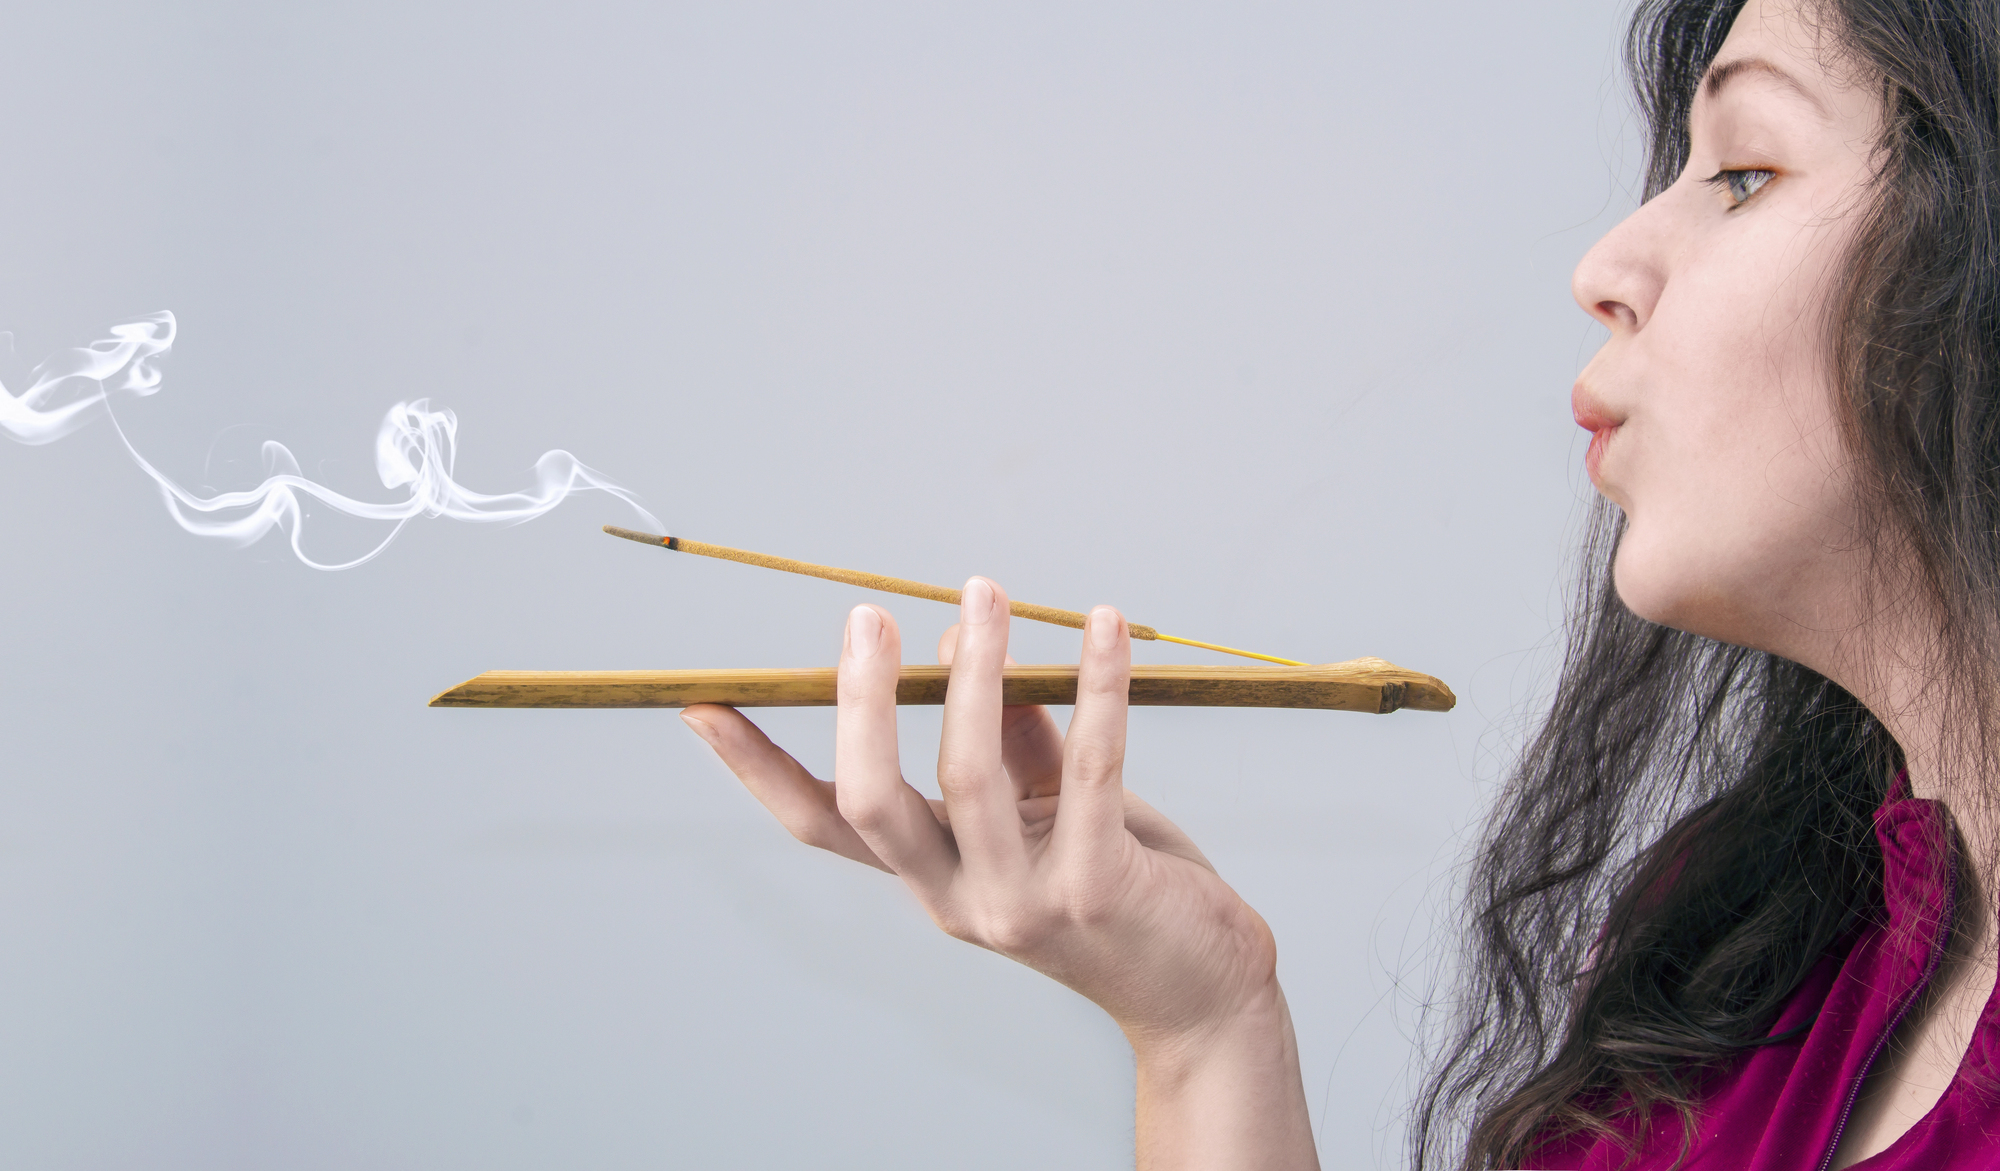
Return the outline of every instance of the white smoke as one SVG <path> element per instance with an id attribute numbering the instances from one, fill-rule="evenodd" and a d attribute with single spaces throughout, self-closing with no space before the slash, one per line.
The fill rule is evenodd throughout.
<path id="1" fill-rule="evenodd" d="M 0 386 L 0 424 L 14 440 L 31 445 L 48 444 L 87 424 L 99 408 L 108 405 L 107 381 L 123 372 L 125 377 L 115 388 L 144 396 L 157 392 L 162 378 L 150 360 L 171 347 L 177 327 L 172 313 L 158 313 L 138 322 L 113 327 L 112 338 L 57 354 L 34 369 L 35 382 L 16 398 Z M 90 383 L 95 388 L 58 405 L 49 405 L 78 390 L 77 382 Z"/>
<path id="2" fill-rule="evenodd" d="M 386 413 L 376 439 L 376 467 L 385 489 L 406 489 L 406 497 L 387 504 L 355 500 L 304 477 L 290 449 L 272 440 L 262 444 L 266 478 L 256 488 L 202 497 L 178 485 L 137 452 L 112 412 L 112 393 L 123 391 L 142 396 L 157 393 L 163 380 L 152 360 L 170 349 L 178 327 L 172 313 L 163 312 L 111 329 L 112 337 L 53 356 L 32 370 L 33 383 L 17 397 L 0 385 L 0 428 L 18 442 L 35 445 L 52 442 L 104 415 L 139 468 L 157 484 L 171 517 L 187 532 L 245 547 L 277 528 L 283 530 L 300 561 L 315 569 L 338 570 L 360 565 L 381 554 L 411 520 L 424 515 L 478 523 L 520 523 L 550 511 L 573 491 L 594 489 L 614 495 L 632 507 L 653 529 L 663 529 L 632 493 L 558 449 L 544 453 L 534 464 L 536 483 L 532 489 L 496 495 L 473 492 L 453 479 L 458 423 L 453 411 L 431 408 L 427 399 L 395 404 Z M 373 549 L 351 560 L 331 564 L 314 560 L 303 548 L 303 494 L 348 515 L 393 525 Z"/>

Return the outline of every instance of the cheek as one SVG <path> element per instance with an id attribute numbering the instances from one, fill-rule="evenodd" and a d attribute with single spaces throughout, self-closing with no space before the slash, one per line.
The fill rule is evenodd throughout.
<path id="1" fill-rule="evenodd" d="M 1659 493 L 1656 507 L 1628 512 L 1628 526 L 1615 563 L 1616 584 L 1625 603 L 1643 618 L 1726 641 L 1785 653 L 1801 621 L 1813 625 L 1826 610 L 1828 586 L 1848 573 L 1843 558 L 1859 548 L 1852 474 L 1842 454 L 1803 438 L 1763 457 L 1742 462 L 1712 461 L 1703 473 L 1685 476 Z"/>
<path id="2" fill-rule="evenodd" d="M 1730 263 L 1689 270 L 1666 291 L 1637 341 L 1644 355 L 1644 396 L 1629 423 L 1627 473 L 1619 487 L 1629 526 L 1616 565 L 1618 588 L 1627 605 L 1647 619 L 1734 642 L 1771 647 L 1772 633 L 1759 628 L 1796 612 L 1831 550 L 1851 544 L 1853 483 L 1839 434 L 1819 317 L 1820 299 L 1811 279 L 1759 284 L 1756 262 L 1740 255 Z"/>

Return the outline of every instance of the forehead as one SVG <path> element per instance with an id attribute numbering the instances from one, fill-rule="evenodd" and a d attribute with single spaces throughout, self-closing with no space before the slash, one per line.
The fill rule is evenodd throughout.
<path id="1" fill-rule="evenodd" d="M 1881 106 L 1875 86 L 1862 83 L 1863 73 L 1845 50 L 1824 6 L 1811 0 L 1748 0 L 1738 15 L 1695 97 L 1696 110 L 1727 98 L 1783 102 L 1803 115 L 1845 130 L 1873 129 Z"/>
<path id="2" fill-rule="evenodd" d="M 1735 55 L 1750 55 L 1781 59 L 1784 65 L 1823 71 L 1826 62 L 1838 56 L 1839 44 L 1825 6 L 1812 0 L 1746 0 L 1731 27 L 1717 60 L 1721 61 Z"/>

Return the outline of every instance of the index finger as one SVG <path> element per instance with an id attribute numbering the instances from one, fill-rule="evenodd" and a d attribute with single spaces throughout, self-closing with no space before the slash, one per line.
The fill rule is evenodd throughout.
<path id="1" fill-rule="evenodd" d="M 1061 789 L 1062 736 L 1047 708 L 1038 704 L 1003 705 L 1001 712 L 1001 754 L 1003 766 L 1012 781 L 1017 799 L 1022 800 L 1056 795 Z M 954 624 L 943 633 L 938 644 L 938 659 L 941 665 L 951 666 L 962 625 Z M 1006 666 L 1017 665 L 1009 654 L 1003 661 Z"/>
<path id="2" fill-rule="evenodd" d="M 893 620 L 881 608 L 864 604 L 851 611 L 838 672 L 836 707 L 835 798 L 838 811 L 873 852 L 922 894 L 942 884 L 951 871 L 950 842 L 924 798 L 903 780 L 898 762 L 896 727 L 896 691 L 899 674 L 900 638 Z"/>
<path id="3" fill-rule="evenodd" d="M 938 778 L 963 863 L 969 868 L 1009 871 L 1024 855 L 1022 825 L 1012 785 L 1005 776 L 1000 740 L 1002 670 L 1005 658 L 1010 612 L 1004 592 L 986 578 L 973 577 L 962 590 L 961 623 L 944 704 L 944 720 L 939 752 Z"/>
<path id="4" fill-rule="evenodd" d="M 1125 752 L 1132 650 L 1125 620 L 1115 609 L 1102 605 L 1090 612 L 1080 664 L 1076 708 L 1064 741 L 1062 796 L 1053 837 L 1056 851 L 1093 853 L 1109 848 L 1124 832 L 1123 761 Z"/>

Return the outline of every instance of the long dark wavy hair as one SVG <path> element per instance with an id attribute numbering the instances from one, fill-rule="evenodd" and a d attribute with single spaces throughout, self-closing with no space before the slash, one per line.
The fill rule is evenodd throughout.
<path id="1" fill-rule="evenodd" d="M 1768 1038 L 1775 1015 L 1814 965 L 1880 910 L 1882 860 L 1870 821 L 1902 754 L 1877 718 L 1842 688 L 1794 662 L 1641 621 L 1619 602 L 1609 572 L 1623 522 L 1600 502 L 1584 550 L 1584 573 L 1553 709 L 1509 780 L 1470 865 L 1469 942 L 1449 1023 L 1413 1115 L 1410 1152 L 1416 1168 L 1513 1166 L 1554 1135 L 1614 1132 L 1613 1119 L 1681 1118 L 1684 1143 L 1705 1075 Z M 1926 666 L 1944 701 L 1994 759 L 1992 666 L 2000 656 L 2000 400 L 2000 37 L 1993 0 L 1822 0 L 1816 10 L 1828 49 L 1880 85 L 1886 116 L 1871 200 L 1829 305 L 1830 362 L 1847 446 L 1861 472 L 1867 542 L 1898 575 L 1871 585 L 1882 605 L 1922 605 L 1941 634 Z M 1688 158 L 1688 109 L 1743 0 L 1641 0 L 1627 38 L 1628 58 L 1648 132 L 1647 198 L 1673 183 Z"/>

